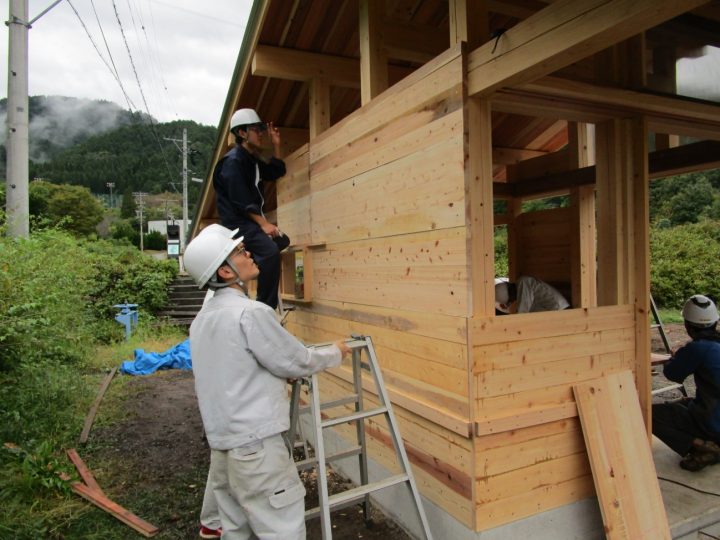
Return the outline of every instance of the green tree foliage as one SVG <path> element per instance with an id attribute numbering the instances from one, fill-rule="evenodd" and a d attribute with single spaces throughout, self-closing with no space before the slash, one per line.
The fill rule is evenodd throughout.
<path id="1" fill-rule="evenodd" d="M 114 304 L 126 302 L 137 303 L 145 314 L 150 314 L 160 309 L 167 301 L 167 287 L 178 271 L 174 261 L 158 261 L 126 245 L 122 246 L 106 241 L 82 241 L 56 229 L 33 233 L 29 240 L 0 239 L 0 360 L 0 370 L 7 370 L 22 364 L 48 360 L 65 364 L 80 361 L 91 344 L 121 334 L 113 320 Z"/>
<path id="2" fill-rule="evenodd" d="M 117 193 L 140 191 L 158 193 L 171 189 L 171 183 L 179 184 L 181 180 L 182 156 L 177 147 L 165 138 L 181 139 L 183 127 L 188 130 L 190 158 L 189 166 L 194 176 L 204 176 L 208 169 L 217 132 L 213 127 L 199 125 L 191 121 L 177 121 L 169 123 L 129 125 L 92 137 L 63 151 L 47 163 L 31 163 L 31 177 L 38 177 L 54 183 L 72 183 L 86 186 L 94 193 L 103 193 L 107 190 L 106 182 L 114 182 Z M 189 198 L 192 203 L 198 197 L 200 184 L 189 183 Z"/>
<path id="3" fill-rule="evenodd" d="M 134 218 L 136 211 L 136 204 L 131 189 L 126 189 L 123 194 L 121 205 L 120 213 L 121 217 L 126 218 Z"/>
<path id="4" fill-rule="evenodd" d="M 720 219 L 720 169 L 674 176 L 653 181 L 650 185 L 650 215 L 652 223 L 662 227 L 673 226 L 689 223 L 696 223 L 704 218 Z"/>
<path id="5" fill-rule="evenodd" d="M 56 185 L 41 181 L 34 181 L 29 184 L 29 199 L 30 215 L 42 221 L 57 226 L 81 236 L 91 235 L 104 216 L 104 210 L 102 206 L 85 187 L 69 185 Z"/>
<path id="6" fill-rule="evenodd" d="M 670 228 L 652 228 L 650 237 L 651 243 L 651 273 L 652 293 L 658 305 L 668 308 L 681 308 L 685 300 L 693 294 L 710 294 L 720 298 L 720 271 L 717 266 L 720 259 L 720 224 L 714 221 L 706 220 L 701 222 L 682 225 Z"/>

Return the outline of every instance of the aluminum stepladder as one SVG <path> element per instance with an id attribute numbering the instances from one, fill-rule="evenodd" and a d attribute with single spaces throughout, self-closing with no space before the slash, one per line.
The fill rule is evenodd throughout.
<path id="1" fill-rule="evenodd" d="M 665 363 L 670 358 L 672 351 L 655 303 L 651 294 L 650 297 L 650 305 L 654 323 L 651 323 L 651 329 L 657 329 L 663 344 L 666 354 L 662 354 L 656 355 L 651 352 L 651 366 L 657 367 Z M 651 395 L 657 395 L 669 391 L 678 389 L 682 393 L 684 397 L 687 397 L 687 391 L 682 383 L 673 383 L 666 386 L 651 391 Z"/>
<path id="2" fill-rule="evenodd" d="M 309 458 L 306 452 L 305 459 L 296 463 L 299 469 L 317 468 L 319 503 L 318 507 L 306 511 L 306 520 L 319 516 L 321 520 L 322 540 L 332 539 L 331 511 L 361 502 L 366 523 L 370 518 L 370 493 L 403 483 L 408 487 L 425 539 L 432 540 L 429 526 L 392 407 L 383 380 L 371 338 L 367 336 L 354 336 L 345 343 L 352 349 L 353 395 L 321 404 L 320 398 L 318 374 L 312 375 L 309 379 L 297 380 L 293 385 L 291 397 L 291 419 L 288 439 L 294 443 L 301 413 L 310 411 L 315 439 L 315 458 Z M 402 473 L 375 482 L 369 483 L 367 447 L 364 420 L 381 415 L 385 416 Z M 326 463 L 351 456 L 358 456 L 360 486 L 332 495 L 328 494 Z M 323 429 L 349 422 L 354 422 L 356 427 L 357 445 L 333 455 L 326 456 Z M 371 409 L 364 409 L 362 378 L 362 369 L 370 372 L 374 379 L 379 407 Z M 354 413 L 323 420 L 321 411 L 349 404 L 354 405 Z M 309 385 L 310 407 L 299 407 L 299 401 L 302 384 Z M 367 352 L 368 363 L 362 361 L 362 350 Z"/>

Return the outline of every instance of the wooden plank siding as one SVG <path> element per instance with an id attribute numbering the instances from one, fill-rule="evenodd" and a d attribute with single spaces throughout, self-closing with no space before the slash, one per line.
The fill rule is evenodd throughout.
<path id="1" fill-rule="evenodd" d="M 592 478 L 578 421 L 572 388 L 575 383 L 634 368 L 635 362 L 635 318 L 632 304 L 608 307 L 566 310 L 552 313 L 533 313 L 473 320 L 471 326 L 474 390 L 476 518 L 476 530 L 489 528 L 591 496 L 594 492 Z"/>
<path id="2" fill-rule="evenodd" d="M 352 114 L 311 139 L 309 143 L 286 158 L 288 174 L 278 182 L 278 226 L 299 246 L 313 246 L 305 254 L 312 269 L 311 304 L 300 304 L 288 317 L 286 328 L 306 343 L 318 343 L 356 334 L 371 335 L 421 492 L 468 527 L 474 526 L 471 402 L 471 376 L 468 347 L 469 273 L 465 199 L 466 122 L 463 107 L 463 61 L 459 45 L 429 63 Z M 368 430 L 371 457 L 392 470 L 396 459 L 387 429 L 372 421 Z M 320 387 L 323 402 L 350 394 L 351 371 L 343 366 L 324 373 Z M 362 381 L 371 404 L 377 392 L 371 380 Z M 354 426 L 334 428 L 347 440 L 354 438 Z"/>

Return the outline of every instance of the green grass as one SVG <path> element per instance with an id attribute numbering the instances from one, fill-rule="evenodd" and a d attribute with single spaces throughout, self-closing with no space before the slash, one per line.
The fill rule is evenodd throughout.
<path id="1" fill-rule="evenodd" d="M 663 324 L 668 323 L 678 323 L 683 324 L 683 319 L 680 310 L 672 308 L 668 309 L 664 308 L 658 308 L 658 313 L 661 320 Z"/>
<path id="2" fill-rule="evenodd" d="M 131 341 L 98 347 L 83 361 L 70 366 L 50 363 L 33 365 L 21 372 L 0 373 L 0 412 L 5 419 L 0 454 L 0 538 L 27 539 L 94 539 L 123 540 L 140 536 L 116 519 L 91 505 L 70 491 L 69 483 L 60 478 L 61 473 L 75 480 L 79 477 L 65 454 L 65 449 L 75 447 L 86 415 L 107 372 L 123 360 L 132 358 L 134 348 L 163 351 L 186 337 L 176 329 L 163 327 L 140 329 Z M 151 522 L 156 518 L 172 525 L 156 538 L 188 538 L 181 526 L 195 528 L 207 471 L 202 469 L 161 489 L 144 493 L 129 493 L 136 508 L 143 509 L 143 518 Z M 122 404 L 130 395 L 127 377 L 116 377 L 104 398 L 92 429 L 114 424 L 123 418 Z M 100 470 L 113 471 L 129 456 L 115 455 L 113 459 L 95 466 Z M 177 493 L 188 492 L 187 485 L 196 485 L 190 496 L 175 502 Z M 91 455 L 99 448 L 91 443 L 81 450 L 81 455 Z M 173 501 L 171 510 L 167 501 Z"/>

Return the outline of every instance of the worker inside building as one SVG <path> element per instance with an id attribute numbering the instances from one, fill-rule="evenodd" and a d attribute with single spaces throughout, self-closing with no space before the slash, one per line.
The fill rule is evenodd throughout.
<path id="1" fill-rule="evenodd" d="M 570 305 L 566 298 L 554 287 L 537 278 L 530 276 L 520 276 L 515 282 L 496 280 L 495 289 L 496 313 L 506 314 L 511 313 L 523 313 L 547 311 L 555 311 L 567 309 Z"/>

